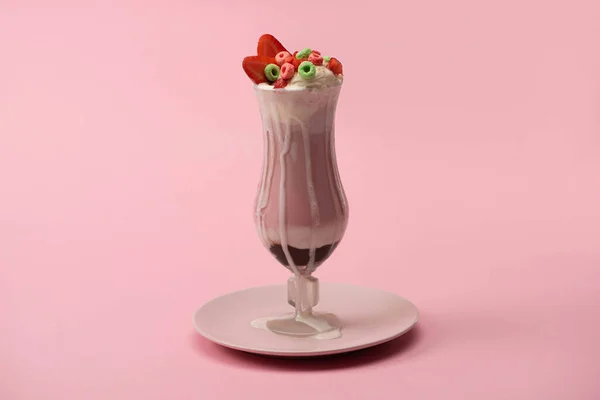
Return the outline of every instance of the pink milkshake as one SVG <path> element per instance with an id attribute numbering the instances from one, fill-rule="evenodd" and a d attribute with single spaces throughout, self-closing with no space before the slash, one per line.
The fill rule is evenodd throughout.
<path id="1" fill-rule="evenodd" d="M 319 339 L 333 339 L 340 336 L 340 322 L 334 315 L 313 313 L 313 307 L 317 305 L 319 298 L 318 280 L 311 275 L 331 254 L 342 239 L 348 223 L 348 204 L 340 179 L 336 161 L 334 139 L 334 122 L 337 103 L 343 81 L 342 66 L 338 59 L 322 56 L 318 51 L 307 48 L 291 54 L 272 35 L 263 35 L 259 40 L 257 56 L 245 57 L 243 69 L 253 82 L 263 122 L 264 161 L 254 209 L 254 215 L 257 232 L 264 245 L 280 263 L 295 274 L 288 282 L 288 302 L 296 309 L 292 315 L 262 318 L 252 322 L 253 326 L 292 336 L 313 336 Z"/>
<path id="2" fill-rule="evenodd" d="M 302 275 L 311 274 L 323 261 L 327 259 L 343 237 L 348 221 L 348 206 L 337 168 L 334 145 L 334 116 L 342 82 L 330 82 L 331 86 L 309 89 L 294 89 L 292 85 L 282 90 L 273 90 L 267 85 L 257 85 L 255 89 L 263 121 L 264 155 L 262 178 L 259 185 L 255 211 L 256 228 L 264 244 L 279 261 L 293 272 Z"/>

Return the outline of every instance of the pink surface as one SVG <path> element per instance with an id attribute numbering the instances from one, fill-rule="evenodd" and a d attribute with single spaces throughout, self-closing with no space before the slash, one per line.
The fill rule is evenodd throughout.
<path id="1" fill-rule="evenodd" d="M 294 12 L 266 1 L 151 1 L 82 6 L 80 2 L 5 1 L 0 1 L 0 359 L 0 399 L 202 399 L 277 398 L 264 389 L 287 390 L 286 399 L 299 399 L 298 382 L 310 383 L 314 399 L 331 399 L 334 392 L 347 399 L 599 399 L 599 368 L 600 290 L 600 2 L 571 0 L 372 2 L 306 1 Z M 261 245 L 252 222 L 252 206 L 260 173 L 262 150 L 260 118 L 250 83 L 240 69 L 240 58 L 251 53 L 259 35 L 268 29 L 293 49 L 312 45 L 343 60 L 346 76 L 337 116 L 337 159 L 352 211 L 345 240 L 318 272 L 321 280 L 363 284 L 397 292 L 414 302 L 423 312 L 417 330 L 391 346 L 331 360 L 288 362 L 239 355 L 202 341 L 193 331 L 191 315 L 201 303 L 225 292 L 250 286 L 283 282 L 288 276 Z"/>

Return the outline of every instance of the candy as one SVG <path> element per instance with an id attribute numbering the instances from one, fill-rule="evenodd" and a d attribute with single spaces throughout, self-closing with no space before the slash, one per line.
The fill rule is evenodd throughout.
<path id="1" fill-rule="evenodd" d="M 273 87 L 276 88 L 284 88 L 289 83 L 285 80 L 280 78 L 274 83 Z"/>
<path id="2" fill-rule="evenodd" d="M 281 67 L 280 74 L 280 78 L 286 80 L 293 78 L 293 77 L 295 73 L 295 68 L 293 64 L 289 63 L 284 63 Z"/>
<path id="3" fill-rule="evenodd" d="M 321 52 L 317 50 L 312 50 L 312 54 L 321 55 Z"/>
<path id="4" fill-rule="evenodd" d="M 276 81 L 279 78 L 280 74 L 280 69 L 276 64 L 272 64 L 272 63 L 267 65 L 264 69 L 264 74 L 267 79 L 268 80 L 272 82 Z"/>
<path id="5" fill-rule="evenodd" d="M 331 57 L 329 56 L 325 56 L 323 57 L 326 62 L 329 62 L 331 59 Z"/>
<path id="6" fill-rule="evenodd" d="M 304 49 L 300 51 L 296 54 L 296 58 L 298 59 L 307 58 L 311 53 L 312 52 L 310 48 L 304 48 Z"/>
<path id="7" fill-rule="evenodd" d="M 259 39 L 257 47 L 257 56 L 263 56 L 272 58 L 276 56 L 277 54 L 286 50 L 282 44 L 272 35 L 268 34 L 263 34 Z"/>
<path id="8" fill-rule="evenodd" d="M 308 58 L 297 59 L 295 58 L 292 63 L 296 69 L 297 69 L 302 62 L 307 61 L 308 61 Z"/>
<path id="9" fill-rule="evenodd" d="M 308 58 L 297 58 L 297 56 L 298 52 L 294 52 L 293 57 L 292 63 L 296 69 L 298 68 L 300 64 L 304 61 L 308 61 Z"/>
<path id="10" fill-rule="evenodd" d="M 314 52 L 309 55 L 308 60 L 309 61 L 315 65 L 322 65 L 323 63 L 324 58 L 319 54 L 317 54 Z"/>
<path id="11" fill-rule="evenodd" d="M 305 61 L 300 64 L 300 65 L 298 69 L 298 72 L 300 76 L 304 79 L 311 79 L 315 76 L 316 72 L 316 68 L 314 64 L 309 61 Z"/>
<path id="12" fill-rule="evenodd" d="M 280 66 L 292 59 L 292 57 L 290 53 L 286 51 L 281 51 L 283 52 L 279 52 L 275 57 L 276 63 Z"/>

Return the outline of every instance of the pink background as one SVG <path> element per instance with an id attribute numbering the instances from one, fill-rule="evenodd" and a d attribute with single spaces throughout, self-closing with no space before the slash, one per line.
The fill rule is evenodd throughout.
<path id="1" fill-rule="evenodd" d="M 285 7 L 273 1 L 170 1 L 84 2 L 0 0 L 0 399 L 265 399 L 285 390 L 285 399 L 299 399 L 308 392 L 315 399 L 385 399 L 600 399 L 600 289 L 600 2 L 591 0 L 425 1 L 304 1 Z M 346 240 L 318 273 L 321 280 L 363 284 L 394 291 L 414 301 L 423 313 L 418 329 L 391 345 L 329 360 L 286 362 L 225 351 L 199 338 L 192 328 L 192 314 L 204 301 L 236 289 L 285 281 L 287 274 L 262 247 L 252 224 L 252 206 L 262 161 L 261 121 L 249 82 L 240 68 L 241 57 L 252 54 L 259 34 L 272 31 L 290 48 L 312 47 L 341 58 L 347 78 L 338 109 L 338 162 L 352 209 Z"/>

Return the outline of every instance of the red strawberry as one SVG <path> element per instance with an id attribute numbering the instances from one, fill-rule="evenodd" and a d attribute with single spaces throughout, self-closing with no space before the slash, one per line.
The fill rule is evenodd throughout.
<path id="1" fill-rule="evenodd" d="M 342 74 L 343 76 L 343 68 L 341 62 L 335 58 L 332 57 L 329 62 L 327 66 L 335 75 Z"/>
<path id="2" fill-rule="evenodd" d="M 271 63 L 275 63 L 274 58 L 270 58 L 261 56 L 250 56 L 244 58 L 242 65 L 243 69 L 249 78 L 256 84 L 267 82 L 267 79 L 265 75 L 264 70 L 267 65 Z"/>
<path id="3" fill-rule="evenodd" d="M 263 34 L 259 39 L 257 49 L 257 55 L 262 56 L 274 58 L 277 54 L 283 51 L 287 51 L 283 45 L 272 35 L 268 34 Z"/>
<path id="4" fill-rule="evenodd" d="M 287 81 L 281 78 L 280 78 L 276 80 L 273 86 L 275 87 L 273 88 L 284 88 L 288 83 Z"/>

